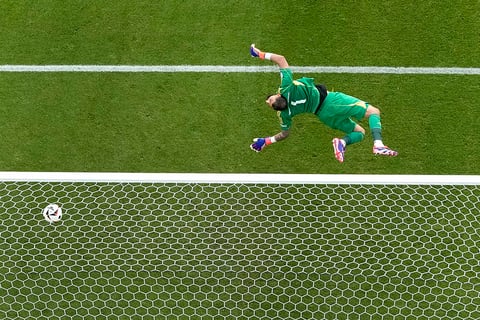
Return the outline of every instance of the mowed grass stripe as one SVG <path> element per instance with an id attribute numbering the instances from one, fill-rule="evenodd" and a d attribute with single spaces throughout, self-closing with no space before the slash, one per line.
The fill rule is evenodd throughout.
<path id="1" fill-rule="evenodd" d="M 0 65 L 0 72 L 92 72 L 96 73 L 107 72 L 125 72 L 154 73 L 185 72 L 207 72 L 230 73 L 245 73 L 278 72 L 278 66 L 233 66 L 211 65 L 154 65 L 150 66 L 144 65 Z M 449 75 L 480 75 L 480 68 L 468 68 L 446 67 L 442 68 L 428 67 L 392 67 L 370 66 L 291 66 L 292 71 L 302 73 L 340 73 L 363 74 L 426 74 Z"/>

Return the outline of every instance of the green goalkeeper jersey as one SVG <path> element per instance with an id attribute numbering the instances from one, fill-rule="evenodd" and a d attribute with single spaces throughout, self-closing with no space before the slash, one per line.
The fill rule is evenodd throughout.
<path id="1" fill-rule="evenodd" d="M 281 84 L 278 91 L 287 101 L 287 109 L 277 112 L 282 130 L 287 130 L 291 127 L 292 119 L 295 115 L 306 113 L 315 113 L 320 101 L 320 94 L 314 83 L 314 79 L 305 77 L 295 80 L 293 78 L 293 73 L 290 68 L 280 69 L 281 80 Z"/>

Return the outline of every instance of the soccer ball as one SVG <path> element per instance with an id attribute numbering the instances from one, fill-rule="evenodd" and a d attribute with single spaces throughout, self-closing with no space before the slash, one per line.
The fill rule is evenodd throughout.
<path id="1" fill-rule="evenodd" d="M 56 204 L 50 204 L 44 208 L 43 211 L 43 215 L 46 221 L 51 222 L 57 222 L 61 220 L 62 214 L 62 208 Z"/>

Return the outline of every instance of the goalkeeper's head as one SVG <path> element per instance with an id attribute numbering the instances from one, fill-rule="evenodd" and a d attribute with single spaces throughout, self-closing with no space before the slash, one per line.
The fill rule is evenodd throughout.
<path id="1" fill-rule="evenodd" d="M 287 101 L 284 97 L 279 94 L 274 94 L 267 96 L 266 103 L 273 109 L 279 111 L 285 110 L 287 107 Z"/>

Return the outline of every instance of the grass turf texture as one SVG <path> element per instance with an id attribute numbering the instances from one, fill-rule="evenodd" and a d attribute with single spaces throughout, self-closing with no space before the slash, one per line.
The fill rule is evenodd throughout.
<path id="1" fill-rule="evenodd" d="M 347 148 L 345 164 L 338 164 L 334 158 L 330 140 L 335 136 L 341 136 L 340 132 L 328 129 L 313 116 L 300 116 L 295 119 L 290 139 L 266 148 L 260 155 L 250 151 L 248 146 L 253 137 L 271 135 L 280 130 L 276 116 L 263 102 L 266 94 L 275 90 L 279 80 L 278 74 L 77 74 L 73 73 L 21 74 L 5 74 L 0 74 L 3 116 L 0 121 L 4 139 L 0 149 L 0 166 L 3 170 L 36 171 L 126 171 L 149 172 L 227 172 L 344 173 L 439 174 L 479 174 L 479 146 L 471 141 L 477 134 L 476 120 L 480 115 L 477 107 L 480 101 L 477 91 L 480 84 L 480 78 L 475 76 L 379 75 L 339 75 L 317 74 L 312 76 L 330 87 L 365 99 L 381 109 L 385 143 L 401 152 L 398 158 L 379 158 L 371 154 L 371 136 L 368 132 L 364 142 Z M 365 120 L 361 125 L 369 127 Z"/>
<path id="2" fill-rule="evenodd" d="M 110 75 L 88 74 L 27 74 L 0 74 L 4 137 L 0 167 L 4 170 L 74 171 L 211 172 L 359 173 L 478 174 L 479 146 L 471 141 L 475 134 L 474 119 L 478 118 L 479 76 L 430 76 L 314 75 L 318 81 L 371 102 L 382 108 L 386 142 L 401 153 L 398 159 L 376 159 L 371 156 L 369 135 L 367 141 L 347 150 L 345 166 L 335 163 L 330 145 L 331 138 L 340 133 L 328 131 L 314 119 L 295 119 L 292 137 L 260 155 L 249 153 L 248 145 L 253 137 L 274 134 L 278 129 L 275 116 L 264 107 L 264 94 L 273 91 L 279 83 L 279 75 L 243 74 L 132 74 Z M 480 57 L 478 46 L 478 3 L 463 1 L 455 5 L 456 15 L 451 15 L 451 4 L 445 1 L 434 5 L 403 2 L 349 4 L 339 1 L 319 2 L 244 2 L 220 3 L 206 0 L 199 6 L 189 2 L 168 1 L 160 3 L 141 1 L 132 4 L 121 1 L 106 6 L 96 2 L 66 1 L 57 7 L 46 1 L 28 2 L 1 2 L 0 9 L 9 13 L 0 23 L 0 64 L 198 64 L 269 65 L 249 57 L 248 45 L 255 41 L 260 48 L 285 54 L 293 65 L 475 66 Z"/>
<path id="3" fill-rule="evenodd" d="M 253 42 L 266 49 L 283 53 L 297 65 L 375 65 L 398 66 L 479 66 L 478 30 L 480 5 L 477 1 L 461 0 L 452 5 L 449 1 L 424 2 L 395 0 L 381 3 L 374 1 L 353 2 L 335 1 L 257 1 L 220 1 L 205 0 L 200 3 L 192 1 L 118 1 L 109 4 L 93 1 L 69 0 L 58 3 L 47 0 L 6 2 L 0 2 L 0 10 L 7 13 L 0 23 L 0 60 L 6 64 L 203 64 L 240 64 L 251 63 L 246 54 L 246 46 Z"/>
<path id="4" fill-rule="evenodd" d="M 338 198 L 329 210 L 302 215 L 296 210 L 281 210 L 282 221 L 264 207 L 253 220 L 238 221 L 239 213 L 218 208 L 218 217 L 207 212 L 191 217 L 191 211 L 161 209 L 140 223 L 130 211 L 143 196 L 130 196 L 128 189 L 118 203 L 110 198 L 95 202 L 96 187 L 73 196 L 57 187 L 22 185 L 19 197 L 8 184 L 1 187 L 3 213 L 23 207 L 22 218 L 1 220 L 1 314 L 7 318 L 101 317 L 181 315 L 255 317 L 309 318 L 313 314 L 327 318 L 368 317 L 373 314 L 395 317 L 433 317 L 455 319 L 479 316 L 473 308 L 478 305 L 478 217 L 455 208 L 426 211 L 420 205 L 385 214 L 346 206 L 352 210 L 340 211 Z M 370 135 L 363 143 L 348 148 L 344 165 L 335 162 L 329 141 L 338 133 L 327 129 L 314 118 L 306 116 L 295 119 L 292 136 L 256 155 L 247 148 L 253 137 L 277 133 L 278 127 L 274 113 L 265 106 L 263 98 L 279 84 L 278 74 L 0 74 L 0 100 L 2 139 L 0 146 L 0 170 L 67 171 L 217 172 L 479 174 L 478 114 L 480 80 L 478 76 L 312 74 L 333 89 L 363 98 L 382 108 L 385 142 L 400 152 L 399 158 L 376 158 L 371 155 Z M 156 64 L 269 65 L 248 56 L 248 45 L 253 42 L 265 50 L 285 54 L 292 65 L 479 67 L 479 1 L 390 1 L 386 2 L 304 1 L 160 1 L 0 1 L 0 64 Z M 210 246 L 212 239 L 235 241 L 219 234 L 227 224 L 240 240 L 238 255 L 230 262 L 248 272 L 215 274 L 208 268 L 225 256 L 204 247 L 192 261 L 181 241 Z M 273 225 L 277 239 L 294 242 L 291 264 L 269 273 L 260 268 L 257 247 L 262 244 L 260 234 Z M 43 224 L 39 204 L 55 197 L 69 207 L 62 224 L 50 229 Z M 295 260 L 316 256 L 326 269 L 324 273 L 301 273 Z M 197 233 L 197 243 L 175 225 L 202 226 L 213 233 Z M 146 255 L 136 246 L 158 239 L 162 254 Z M 174 268 L 179 263 L 196 263 L 200 271 Z M 332 264 L 339 257 L 351 262 L 339 267 Z M 441 191 L 442 196 L 449 199 L 456 192 Z M 459 195 L 458 203 L 476 203 Z M 280 247 L 278 262 L 288 254 Z M 311 223 L 312 229 L 301 229 L 306 221 Z M 245 231 L 251 232 L 252 238 L 244 238 Z M 60 239 L 53 245 L 45 240 Z M 50 272 L 51 265 L 61 268 Z M 146 253 L 156 249 L 146 246 Z"/>
<path id="5" fill-rule="evenodd" d="M 266 109 L 263 101 L 265 94 L 274 91 L 279 82 L 278 74 L 114 74 L 0 74 L 3 139 L 0 161 L 1 170 L 77 171 L 204 172 L 369 173 L 478 174 L 479 146 L 471 141 L 476 135 L 474 122 L 478 115 L 480 78 L 476 76 L 313 75 L 318 81 L 371 102 L 382 108 L 385 142 L 400 152 L 398 159 L 377 159 L 371 156 L 370 135 L 364 143 L 348 148 L 345 165 L 340 166 L 334 161 L 330 139 L 340 133 L 329 131 L 314 119 L 296 118 L 290 140 L 272 146 L 259 156 L 247 149 L 252 138 L 277 133 L 278 127 L 275 116 Z M 478 3 L 463 0 L 455 5 L 456 15 L 451 15 L 451 4 L 446 1 L 434 4 L 401 2 L 349 4 L 340 1 L 316 2 L 224 2 L 204 1 L 199 6 L 191 2 L 165 1 L 161 3 L 138 1 L 133 4 L 121 1 L 107 5 L 85 1 L 64 1 L 60 7 L 47 1 L 25 2 L 0 2 L 0 9 L 8 14 L 0 23 L 0 64 L 203 64 L 270 65 L 248 57 L 248 45 L 254 41 L 260 48 L 285 54 L 292 65 L 458 66 L 475 67 L 480 57 L 478 46 Z"/>

